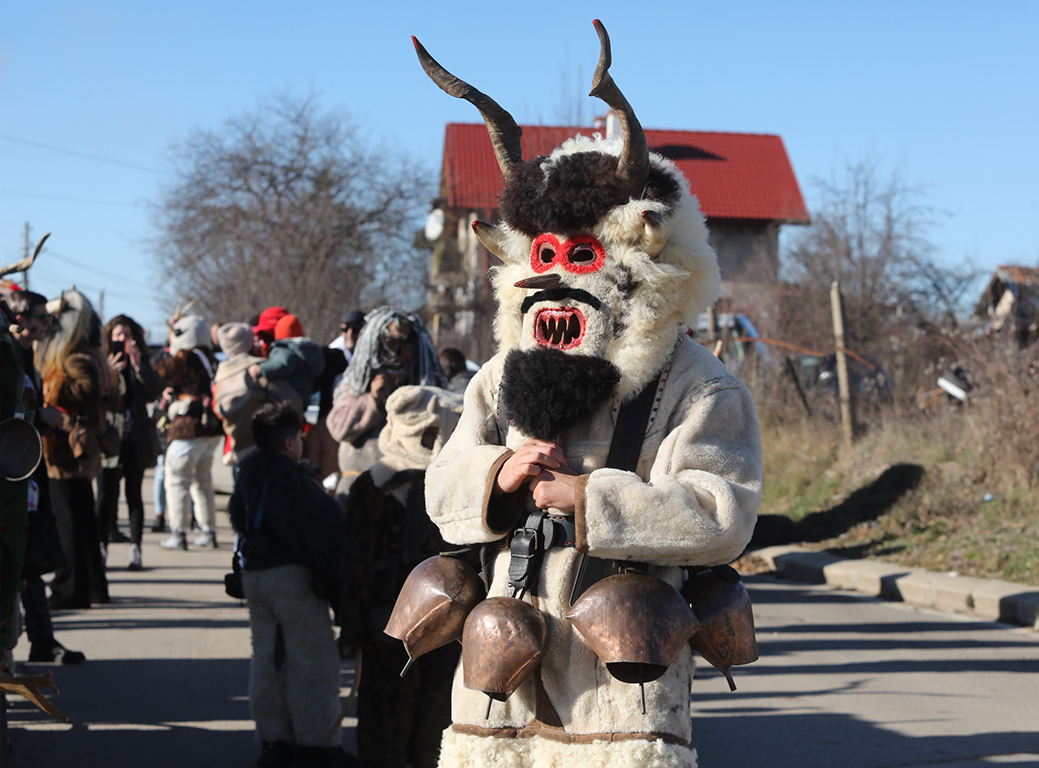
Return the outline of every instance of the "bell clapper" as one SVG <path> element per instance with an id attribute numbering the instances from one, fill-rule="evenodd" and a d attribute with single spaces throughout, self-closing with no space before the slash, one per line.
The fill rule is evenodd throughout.
<path id="1" fill-rule="evenodd" d="M 730 688 L 730 691 L 736 692 L 737 688 L 731 675 L 731 671 L 727 669 L 724 674 Z"/>
<path id="2" fill-rule="evenodd" d="M 490 713 L 492 705 L 494 700 L 492 696 L 488 696 L 488 702 L 486 711 L 485 716 L 485 720 L 489 720 Z"/>
<path id="3" fill-rule="evenodd" d="M 412 664 L 414 660 L 410 655 L 408 660 L 401 672 L 399 677 L 403 678 L 409 669 Z"/>
<path id="4" fill-rule="evenodd" d="M 639 673 L 639 682 L 641 697 L 642 714 L 647 715 L 645 689 L 645 684 L 643 678 L 642 664 L 637 665 Z"/>

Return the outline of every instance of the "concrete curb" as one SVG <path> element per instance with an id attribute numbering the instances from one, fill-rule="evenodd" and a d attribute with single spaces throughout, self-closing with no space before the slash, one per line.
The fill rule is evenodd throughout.
<path id="1" fill-rule="evenodd" d="M 826 585 L 887 600 L 904 602 L 922 607 L 957 612 L 985 619 L 1031 627 L 1039 632 L 1039 588 L 997 580 L 988 580 L 934 572 L 872 560 L 847 560 L 823 551 L 810 550 L 796 546 L 774 546 L 752 552 L 781 577 L 796 581 Z"/>

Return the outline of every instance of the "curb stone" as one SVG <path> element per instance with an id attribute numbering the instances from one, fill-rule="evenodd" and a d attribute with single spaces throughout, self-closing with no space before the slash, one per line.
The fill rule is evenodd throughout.
<path id="1" fill-rule="evenodd" d="M 905 602 L 917 606 L 961 613 L 979 618 L 1031 627 L 1039 632 L 1039 588 L 998 580 L 958 576 L 954 573 L 940 573 L 878 561 L 843 559 L 827 552 L 788 545 L 769 547 L 752 552 L 781 577 L 795 581 L 826 585 L 887 600 Z"/>

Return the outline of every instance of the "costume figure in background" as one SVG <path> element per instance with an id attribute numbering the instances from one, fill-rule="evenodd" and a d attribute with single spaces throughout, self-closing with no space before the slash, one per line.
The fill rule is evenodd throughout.
<path id="1" fill-rule="evenodd" d="M 52 609 L 89 608 L 91 603 L 108 603 L 109 598 L 96 515 L 92 481 L 101 471 L 102 450 L 101 439 L 106 433 L 106 411 L 112 384 L 107 360 L 101 349 L 101 323 L 87 298 L 74 289 L 64 292 L 59 299 L 47 305 L 57 317 L 37 351 L 37 362 L 42 380 L 44 405 L 60 410 L 63 416 L 62 426 L 46 430 L 42 436 L 52 505 L 68 564 L 57 571 L 52 581 L 49 604 Z"/>
<path id="2" fill-rule="evenodd" d="M 297 767 L 334 768 L 347 765 L 349 757 L 342 749 L 339 729 L 329 736 L 339 715 L 340 662 L 330 616 L 330 599 L 337 595 L 342 582 L 343 512 L 337 502 L 309 477 L 300 462 L 302 454 L 301 417 L 292 406 L 268 404 L 256 411 L 251 424 L 257 448 L 237 465 L 235 489 L 227 508 L 235 531 L 239 536 L 239 555 L 244 591 L 248 604 L 253 654 L 250 669 L 250 705 L 263 753 L 257 764 L 262 768 Z"/>
<path id="3" fill-rule="evenodd" d="M 68 563 L 62 548 L 51 504 L 46 465 L 42 460 L 28 481 L 30 490 L 26 550 L 21 572 L 24 583 L 21 592 L 25 631 L 30 644 L 29 661 L 76 664 L 85 661 L 84 653 L 65 648 L 55 637 L 43 576 Z M 53 319 L 46 307 L 47 301 L 44 296 L 27 291 L 15 291 L 7 301 L 22 329 L 13 332 L 22 370 L 25 374 L 26 415 L 41 433 L 50 428 L 61 428 L 64 418 L 58 409 L 42 405 L 42 383 L 34 362 L 33 344 L 43 341 Z"/>
<path id="4" fill-rule="evenodd" d="M 468 368 L 468 362 L 463 352 L 456 348 L 448 347 L 440 351 L 439 359 L 448 381 L 448 390 L 460 394 L 464 394 L 466 388 L 475 373 Z"/>
<path id="5" fill-rule="evenodd" d="M 414 314 L 381 306 L 369 313 L 357 343 L 352 361 L 335 393 L 334 405 L 327 419 L 327 426 L 332 437 L 339 442 L 339 465 L 342 475 L 335 493 L 345 501 L 351 484 L 380 458 L 378 435 L 386 422 L 385 402 L 396 388 L 403 385 L 424 385 L 444 387 L 446 383 L 432 342 L 420 318 Z"/>
<path id="6" fill-rule="evenodd" d="M 164 466 L 168 513 L 172 535 L 159 543 L 165 549 L 187 549 L 187 532 L 191 525 L 192 504 L 202 532 L 194 542 L 195 546 L 217 548 L 215 495 L 212 482 L 212 464 L 215 451 L 222 439 L 223 429 L 210 406 L 210 385 L 213 374 L 211 361 L 204 351 L 211 344 L 208 324 L 197 316 L 187 315 L 172 323 L 171 356 L 160 362 L 158 371 L 166 380 L 173 399 L 167 413 L 170 422 Z"/>
<path id="7" fill-rule="evenodd" d="M 107 414 L 108 421 L 120 437 L 118 455 L 102 459 L 103 468 L 98 480 L 97 514 L 102 543 L 129 541 L 128 566 L 129 570 L 142 570 L 141 548 L 144 520 L 144 507 L 142 487 L 145 470 L 154 467 L 160 451 L 157 435 L 147 413 L 147 404 L 159 398 L 165 385 L 161 377 L 151 368 L 143 330 L 131 317 L 120 315 L 111 319 L 104 328 L 103 338 L 113 381 L 112 405 Z M 124 483 L 130 528 L 129 539 L 118 531 L 117 516 L 121 479 Z"/>
<path id="8" fill-rule="evenodd" d="M 546 157 L 523 161 L 518 124 L 492 100 L 446 72 L 415 42 L 424 69 L 446 92 L 472 101 L 484 114 L 505 180 L 501 201 L 502 223 L 473 225 L 483 244 L 506 263 L 492 275 L 499 306 L 494 328 L 501 351 L 475 375 L 466 391 L 465 408 L 457 429 L 426 474 L 426 508 L 447 542 L 488 545 L 489 604 L 544 621 L 539 665 L 502 703 L 466 686 L 466 663 L 456 674 L 452 702 L 453 726 L 444 733 L 441 766 L 477 765 L 689 768 L 697 763 L 691 740 L 689 705 L 693 668 L 687 637 L 644 687 L 615 678 L 568 617 L 577 572 L 586 558 L 640 570 L 677 597 L 686 566 L 722 564 L 737 557 L 751 537 L 761 496 L 761 450 L 757 416 L 749 392 L 708 351 L 688 338 L 685 327 L 718 298 L 719 271 L 698 204 L 675 165 L 650 151 L 640 124 L 609 74 L 610 48 L 604 27 L 595 22 L 603 49 L 591 89 L 615 111 L 624 130 L 623 140 L 575 137 Z M 638 401 L 645 390 L 647 427 L 634 435 L 632 470 L 606 467 L 619 407 Z M 487 622 L 466 624 L 463 654 L 481 646 L 509 616 L 491 610 Z M 546 542 L 535 559 L 513 558 L 505 547 L 511 532 L 514 542 Z M 637 634 L 646 627 L 618 607 L 611 624 Z M 492 668 L 503 660 L 487 646 L 481 662 Z"/>
<path id="9" fill-rule="evenodd" d="M 450 686 L 462 647 L 453 642 L 419 658 L 402 679 L 400 674 L 409 658 L 401 644 L 382 632 L 405 579 L 416 565 L 444 550 L 444 541 L 424 510 L 424 471 L 456 426 L 462 407 L 462 397 L 438 388 L 406 386 L 395 391 L 386 402 L 387 422 L 378 439 L 382 457 L 352 485 L 347 505 L 347 582 L 340 602 L 341 646 L 363 648 L 363 672 L 359 688 L 357 739 L 359 764 L 368 768 L 435 768 L 442 732 L 450 723 Z"/>

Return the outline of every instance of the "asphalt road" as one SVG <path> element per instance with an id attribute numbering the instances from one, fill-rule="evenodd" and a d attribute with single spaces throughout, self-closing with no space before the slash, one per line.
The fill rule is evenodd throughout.
<path id="1" fill-rule="evenodd" d="M 760 661 L 733 671 L 739 691 L 730 693 L 723 677 L 703 662 L 698 668 L 693 695 L 693 739 L 703 768 L 757 765 L 806 768 L 977 767 L 1006 764 L 1039 767 L 1039 635 L 1035 631 L 887 603 L 843 592 L 755 577 L 749 582 L 758 628 Z M 57 723 L 19 697 L 9 697 L 13 767 L 80 768 L 127 766 L 146 768 L 247 768 L 258 757 L 247 700 L 249 641 L 246 609 L 223 593 L 222 577 L 230 569 L 231 537 L 222 513 L 218 550 L 163 551 L 156 546 L 161 535 L 146 533 L 143 573 L 125 570 L 126 545 L 113 545 L 109 557 L 112 604 L 88 610 L 55 614 L 56 636 L 68 647 L 84 651 L 89 660 L 81 666 L 25 665 L 25 673 L 52 671 L 61 695 L 50 696 L 71 722 Z M 343 695 L 352 683 L 352 666 L 343 664 Z M 14 657 L 24 662 L 29 651 L 23 637 Z M 354 720 L 348 718 L 344 735 L 352 745 Z"/>

